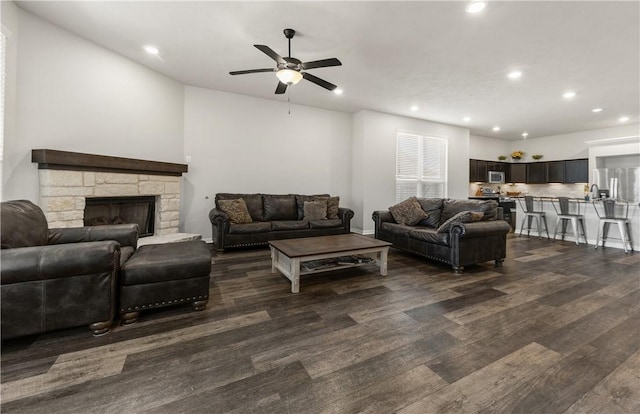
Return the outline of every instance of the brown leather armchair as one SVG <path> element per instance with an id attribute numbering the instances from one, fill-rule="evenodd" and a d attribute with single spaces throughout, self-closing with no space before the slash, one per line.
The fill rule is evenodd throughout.
<path id="1" fill-rule="evenodd" d="M 49 229 L 43 212 L 38 206 L 27 200 L 1 202 L 0 218 L 1 223 L 0 280 L 1 320 L 2 341 L 10 338 L 87 324 L 95 336 L 109 332 L 116 312 L 117 278 L 121 264 L 132 255 L 137 245 L 138 233 L 137 225 L 129 224 L 60 229 Z"/>

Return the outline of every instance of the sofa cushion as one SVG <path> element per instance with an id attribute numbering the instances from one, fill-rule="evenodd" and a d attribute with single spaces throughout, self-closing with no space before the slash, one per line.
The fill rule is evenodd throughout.
<path id="1" fill-rule="evenodd" d="M 311 229 L 329 228 L 333 228 L 342 227 L 343 225 L 342 220 L 338 219 L 333 220 L 327 219 L 323 220 L 319 220 L 311 221 L 309 222 Z"/>
<path id="2" fill-rule="evenodd" d="M 12 248 L 27 247 L 47 245 L 48 241 L 48 224 L 42 209 L 30 201 L 26 200 L 15 200 L 1 203 L 0 212 L 0 221 L 2 225 L 1 238 L 1 249 Z"/>
<path id="3" fill-rule="evenodd" d="M 241 224 L 229 224 L 229 234 L 238 234 L 259 233 L 263 233 L 271 231 L 272 226 L 271 222 L 251 222 L 253 223 Z"/>
<path id="4" fill-rule="evenodd" d="M 304 201 L 314 201 L 323 200 L 328 201 L 331 195 L 327 194 L 318 194 L 316 195 L 295 195 L 298 214 L 298 220 L 302 220 L 304 216 Z"/>
<path id="5" fill-rule="evenodd" d="M 263 214 L 263 202 L 261 194 L 246 194 L 224 193 L 217 193 L 215 199 L 216 207 L 220 210 L 219 200 L 225 200 L 242 198 L 245 202 L 250 215 L 253 221 L 264 221 Z"/>
<path id="6" fill-rule="evenodd" d="M 420 222 L 419 224 L 424 226 L 436 228 L 440 225 L 442 211 L 444 199 L 440 198 L 418 198 L 417 200 L 420 205 L 424 211 L 428 214 L 428 217 Z"/>
<path id="7" fill-rule="evenodd" d="M 246 203 L 244 199 L 240 198 L 239 199 L 223 200 L 219 200 L 218 204 L 220 209 L 229 217 L 229 221 L 234 224 L 241 224 L 250 223 L 253 221 L 248 211 Z"/>
<path id="8" fill-rule="evenodd" d="M 408 235 L 411 238 L 429 243 L 432 243 L 449 246 L 450 236 L 449 232 L 439 232 L 435 229 L 431 228 L 426 228 L 422 229 L 415 229 L 410 231 Z"/>
<path id="9" fill-rule="evenodd" d="M 322 220 L 327 220 L 327 203 L 324 201 L 304 201 L 304 219 L 309 221 Z"/>
<path id="10" fill-rule="evenodd" d="M 338 213 L 339 209 L 339 196 L 335 196 L 333 197 L 329 197 L 327 201 L 327 218 L 330 219 L 339 219 Z"/>
<path id="11" fill-rule="evenodd" d="M 263 212 L 265 221 L 284 220 L 296 220 L 298 217 L 297 207 L 295 195 L 275 195 L 263 194 Z"/>
<path id="12" fill-rule="evenodd" d="M 427 213 L 423 210 L 415 197 L 410 197 L 410 198 L 388 208 L 397 224 L 415 225 L 428 217 Z"/>
<path id="13" fill-rule="evenodd" d="M 496 220 L 498 211 L 498 203 L 493 200 L 471 200 L 449 199 L 444 200 L 441 223 L 443 223 L 450 218 L 463 211 L 471 211 L 482 212 L 484 215 L 483 220 Z"/>
<path id="14" fill-rule="evenodd" d="M 294 220 L 290 221 L 271 221 L 271 228 L 273 231 L 292 230 L 309 229 L 309 222 L 306 220 Z"/>
<path id="15" fill-rule="evenodd" d="M 411 231 L 415 229 L 415 227 L 394 223 L 387 222 L 383 222 L 381 225 L 381 230 L 385 232 L 403 236 L 408 236 Z"/>
<path id="16" fill-rule="evenodd" d="M 468 211 L 462 211 L 447 220 L 441 225 L 438 227 L 437 232 L 441 233 L 448 232 L 452 224 L 458 222 L 463 223 L 467 223 L 481 221 L 484 215 L 482 212 Z"/>

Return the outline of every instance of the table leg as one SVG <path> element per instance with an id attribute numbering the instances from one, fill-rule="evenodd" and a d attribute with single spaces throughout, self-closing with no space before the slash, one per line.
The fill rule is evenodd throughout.
<path id="1" fill-rule="evenodd" d="M 278 252 L 275 248 L 271 247 L 271 252 L 272 264 L 271 273 L 276 273 L 276 263 L 278 259 Z"/>
<path id="2" fill-rule="evenodd" d="M 387 266 L 388 252 L 389 248 L 387 247 L 380 252 L 380 273 L 383 277 L 387 275 Z"/>
<path id="3" fill-rule="evenodd" d="M 300 275 L 300 259 L 291 259 L 291 267 L 290 271 L 291 277 L 291 293 L 299 293 Z"/>

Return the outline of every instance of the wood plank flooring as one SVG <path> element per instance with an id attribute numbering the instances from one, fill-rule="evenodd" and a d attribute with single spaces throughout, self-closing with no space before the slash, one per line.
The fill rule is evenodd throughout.
<path id="1" fill-rule="evenodd" d="M 626 254 L 621 250 L 510 236 L 504 268 L 494 268 L 492 262 L 466 268 L 464 275 L 454 275 L 449 267 L 391 249 L 386 278 L 379 275 L 375 265 L 301 277 L 300 294 L 290 294 L 290 282 L 279 274 L 272 274 L 268 248 L 234 251 L 213 256 L 210 303 L 204 312 L 194 312 L 189 305 L 143 312 L 137 324 L 116 327 L 109 335 L 93 339 L 86 326 L 3 342 L 1 360 L 1 413 L 446 413 L 640 413 L 640 253 Z"/>

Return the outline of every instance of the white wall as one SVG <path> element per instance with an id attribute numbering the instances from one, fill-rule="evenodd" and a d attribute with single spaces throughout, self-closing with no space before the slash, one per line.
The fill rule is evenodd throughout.
<path id="1" fill-rule="evenodd" d="M 475 135 L 470 136 L 469 154 L 471 159 L 476 159 L 490 161 L 498 161 L 498 155 L 504 155 L 508 157 L 511 152 L 511 142 L 507 140 Z"/>
<path id="2" fill-rule="evenodd" d="M 353 192 L 363 199 L 354 206 L 355 215 L 352 228 L 367 234 L 374 232 L 374 225 L 370 215 L 376 210 L 384 210 L 395 203 L 395 178 L 396 136 L 397 130 L 415 132 L 436 137 L 447 138 L 449 155 L 447 168 L 448 178 L 447 196 L 453 198 L 466 198 L 468 191 L 469 163 L 469 130 L 417 119 L 369 111 L 362 111 L 354 116 L 354 157 L 358 161 L 354 162 L 353 179 Z"/>
<path id="3" fill-rule="evenodd" d="M 171 162 L 183 162 L 183 85 L 28 13 L 14 7 L 17 12 L 17 27 L 11 29 L 14 35 L 9 40 L 17 45 L 17 56 L 9 55 L 8 60 L 16 59 L 17 77 L 7 88 L 15 88 L 16 96 L 7 111 L 16 115 L 13 129 L 5 130 L 3 173 L 3 200 L 23 198 L 38 202 L 38 184 L 37 164 L 31 163 L 31 149 L 43 148 Z"/>
<path id="4" fill-rule="evenodd" d="M 588 158 L 588 145 L 586 141 L 639 135 L 639 125 L 635 124 L 594 130 L 589 130 L 571 133 L 525 140 L 511 141 L 511 151 L 518 150 L 523 150 L 525 153 L 524 161 L 532 161 L 531 154 L 543 154 L 542 160 L 547 161 L 571 159 L 584 158 Z"/>
<path id="5" fill-rule="evenodd" d="M 185 86 L 185 129 L 184 154 L 193 157 L 184 181 L 182 215 L 185 231 L 202 234 L 205 239 L 211 237 L 211 226 L 207 216 L 214 203 L 214 194 L 222 192 L 249 193 L 304 194 L 325 193 L 340 196 L 340 206 L 351 207 L 351 147 L 352 119 L 351 114 L 295 105 L 291 105 L 291 115 L 288 104 L 274 101 L 194 87 Z"/>

